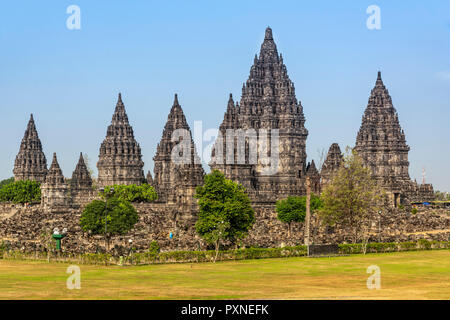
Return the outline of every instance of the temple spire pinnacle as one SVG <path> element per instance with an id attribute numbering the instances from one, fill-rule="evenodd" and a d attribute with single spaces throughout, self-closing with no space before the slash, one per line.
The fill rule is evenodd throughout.
<path id="1" fill-rule="evenodd" d="M 228 105 L 228 109 L 230 109 L 234 108 L 235 105 L 232 94 L 231 92 L 229 95 Z"/>
<path id="2" fill-rule="evenodd" d="M 376 83 L 376 85 L 384 85 L 381 74 L 381 71 L 378 71 Z"/>
<path id="3" fill-rule="evenodd" d="M 265 31 L 265 40 L 273 40 L 272 29 L 268 26 Z"/>
<path id="4" fill-rule="evenodd" d="M 276 45 L 274 41 L 272 33 L 272 29 L 269 27 L 267 27 L 265 33 L 265 37 L 261 47 L 259 59 L 263 61 L 278 61 L 278 53 Z"/>
<path id="5" fill-rule="evenodd" d="M 123 122 L 128 123 L 128 117 L 126 113 L 125 107 L 123 102 L 122 99 L 121 93 L 118 93 L 118 98 L 113 116 L 113 123 L 119 123 Z"/>
<path id="6" fill-rule="evenodd" d="M 178 99 L 178 97 L 177 93 L 175 93 L 174 98 L 173 106 L 180 106 Z"/>
<path id="7" fill-rule="evenodd" d="M 84 160 L 82 152 L 80 152 L 79 163 L 84 163 Z"/>

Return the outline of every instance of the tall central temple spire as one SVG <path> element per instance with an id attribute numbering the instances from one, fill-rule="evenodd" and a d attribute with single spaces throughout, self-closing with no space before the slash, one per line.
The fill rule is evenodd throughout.
<path id="1" fill-rule="evenodd" d="M 134 137 L 134 133 L 132 128 L 129 123 L 128 119 L 122 99 L 120 92 L 110 126 L 108 126 L 106 137 L 101 145 L 100 150 L 99 160 L 97 164 L 98 170 L 98 182 L 99 186 L 104 186 L 118 184 L 122 184 L 127 185 L 134 184 L 138 185 L 145 181 L 143 170 L 143 165 L 141 149 Z"/>
<path id="2" fill-rule="evenodd" d="M 213 150 L 211 168 L 223 171 L 227 177 L 243 184 L 251 195 L 254 201 L 265 201 L 272 202 L 287 195 L 303 194 L 306 169 L 306 140 L 308 133 L 304 125 L 305 119 L 301 103 L 296 99 L 295 88 L 287 73 L 287 69 L 273 39 L 272 30 L 267 27 L 259 55 L 254 57 L 254 62 L 250 69 L 250 74 L 243 86 L 240 104 L 234 104 L 231 95 L 220 129 L 223 139 L 218 139 Z M 270 175 L 262 174 L 263 166 L 260 158 L 255 164 L 249 158 L 249 152 L 253 149 L 246 144 L 245 151 L 245 163 L 239 163 L 227 161 L 227 149 L 234 148 L 234 154 L 237 154 L 237 144 L 235 140 L 232 146 L 227 146 L 227 133 L 229 129 L 255 130 L 258 134 L 259 144 L 264 140 L 261 129 L 272 130 L 279 130 L 279 145 L 276 172 Z M 224 162 L 217 161 L 221 156 L 222 151 Z"/>

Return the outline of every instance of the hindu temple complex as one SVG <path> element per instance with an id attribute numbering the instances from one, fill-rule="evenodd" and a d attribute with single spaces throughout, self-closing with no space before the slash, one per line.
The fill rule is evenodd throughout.
<path id="1" fill-rule="evenodd" d="M 318 169 L 313 161 L 307 162 L 306 146 L 308 134 L 302 103 L 297 99 L 294 84 L 289 77 L 282 55 L 278 53 L 271 29 L 267 27 L 259 55 L 255 55 L 248 78 L 243 85 L 240 100 L 235 102 L 231 94 L 228 99 L 223 120 L 219 128 L 223 139 L 216 139 L 209 168 L 221 170 L 226 177 L 243 184 L 258 212 L 256 226 L 259 231 L 252 238 L 266 239 L 273 230 L 280 230 L 279 226 L 271 230 L 275 201 L 293 195 L 301 196 L 306 193 L 305 183 L 307 175 L 311 180 L 312 192 L 320 193 L 343 163 L 343 155 L 338 144 L 332 143 L 322 167 Z M 175 222 L 167 222 L 166 226 L 181 226 L 180 221 L 191 221 L 195 218 L 197 210 L 196 201 L 193 196 L 197 186 L 202 185 L 205 172 L 198 155 L 185 115 L 176 95 L 154 156 L 154 171 L 144 175 L 141 147 L 136 140 L 123 103 L 120 92 L 113 116 L 99 149 L 98 180 L 92 177 L 81 154 L 69 183 L 62 173 L 55 153 L 51 166 L 47 170 L 47 163 L 32 114 L 13 167 L 15 180 L 34 180 L 42 183 L 42 205 L 45 210 L 53 212 L 69 207 L 78 210 L 97 196 L 98 188 L 116 184 L 126 185 L 147 183 L 155 187 L 159 199 L 145 210 L 151 215 L 146 218 L 141 229 L 150 232 L 144 223 L 157 225 L 156 218 L 170 216 Z M 431 200 L 434 196 L 433 187 L 429 184 L 419 185 L 409 177 L 408 146 L 390 95 L 379 72 L 364 113 L 354 148 L 372 172 L 373 176 L 389 195 L 392 206 L 407 205 L 413 201 Z M 177 154 L 190 161 L 178 163 L 173 160 L 171 152 L 181 144 L 185 145 Z M 173 136 L 182 128 L 187 136 Z M 278 144 L 274 150 L 272 137 L 278 136 Z M 269 162 L 258 156 L 263 153 L 268 156 Z M 267 171 L 268 167 L 275 165 L 275 171 Z M 243 140 L 238 139 L 241 132 L 244 136 Z M 255 159 L 252 154 L 256 149 L 257 153 Z M 255 145 L 255 138 L 259 138 Z"/>

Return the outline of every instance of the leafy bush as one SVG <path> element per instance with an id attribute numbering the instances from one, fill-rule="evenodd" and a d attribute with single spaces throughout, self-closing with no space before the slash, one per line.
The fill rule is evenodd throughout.
<path id="1" fill-rule="evenodd" d="M 41 198 L 41 191 L 39 182 L 26 180 L 27 181 L 17 181 L 3 186 L 0 190 L 0 201 L 3 202 L 26 203 L 40 202 Z"/>
<path id="2" fill-rule="evenodd" d="M 340 244 L 338 245 L 339 249 L 339 252 L 342 254 L 357 254 L 362 253 L 363 247 L 362 249 L 362 244 L 358 243 L 354 244 Z"/>
<path id="3" fill-rule="evenodd" d="M 421 239 L 416 242 L 384 243 L 369 243 L 367 246 L 367 252 L 373 253 L 397 252 L 402 251 L 424 250 L 437 249 L 445 249 L 450 248 L 450 241 L 429 241 L 425 239 Z M 342 254 L 358 254 L 363 253 L 363 248 L 361 242 L 356 244 L 339 244 L 339 252 Z"/>
<path id="4" fill-rule="evenodd" d="M 104 191 L 99 193 L 100 197 L 106 199 L 108 194 L 113 194 L 113 197 L 123 201 L 134 202 L 151 202 L 157 199 L 157 194 L 153 187 L 147 184 L 143 184 L 138 186 L 136 185 L 118 185 L 108 186 L 104 188 Z M 110 192 L 112 188 L 114 188 L 114 192 Z"/>
<path id="5" fill-rule="evenodd" d="M 411 213 L 413 214 L 417 214 L 418 210 L 417 208 L 412 208 Z"/>
<path id="6" fill-rule="evenodd" d="M 418 244 L 421 249 L 430 250 L 431 248 L 432 243 L 429 241 L 425 239 L 420 239 L 418 242 Z"/>
<path id="7" fill-rule="evenodd" d="M 160 248 L 157 242 L 156 241 L 152 241 L 149 246 L 148 252 L 152 254 L 156 254 L 155 255 L 160 253 Z"/>
<path id="8" fill-rule="evenodd" d="M 403 243 L 399 243 L 399 251 L 409 251 L 416 250 L 417 248 L 417 243 L 415 242 L 401 242 Z"/>

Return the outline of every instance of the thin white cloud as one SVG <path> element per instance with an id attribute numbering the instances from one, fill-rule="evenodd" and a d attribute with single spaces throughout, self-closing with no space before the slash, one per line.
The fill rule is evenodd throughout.
<path id="1" fill-rule="evenodd" d="M 450 71 L 440 71 L 436 73 L 436 77 L 442 80 L 450 80 Z"/>

